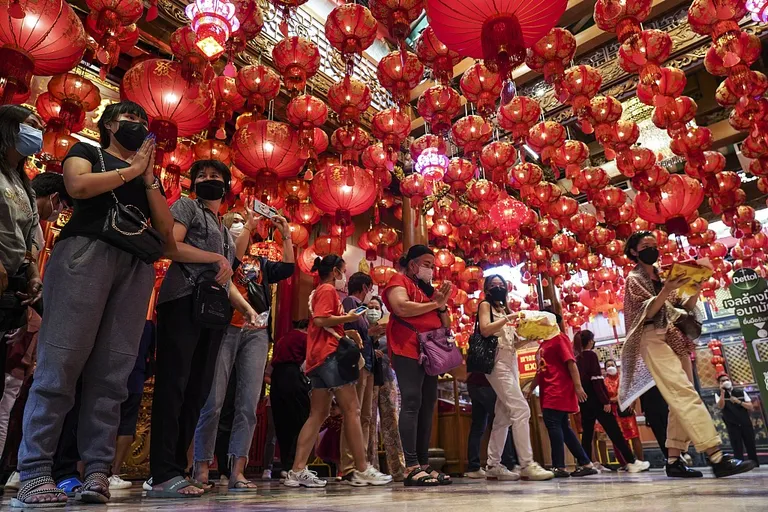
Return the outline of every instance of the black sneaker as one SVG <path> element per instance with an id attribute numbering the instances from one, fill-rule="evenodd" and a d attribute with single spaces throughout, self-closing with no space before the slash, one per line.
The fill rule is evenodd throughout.
<path id="1" fill-rule="evenodd" d="M 682 458 L 678 458 L 673 464 L 667 463 L 665 467 L 666 473 L 667 476 L 673 478 L 699 478 L 703 477 L 702 472 L 693 469 L 689 467 Z"/>
<path id="2" fill-rule="evenodd" d="M 571 473 L 571 477 L 582 477 L 599 474 L 599 472 L 593 467 L 582 466 L 576 468 L 576 470 Z"/>
<path id="3" fill-rule="evenodd" d="M 551 470 L 554 474 L 556 479 L 557 478 L 568 478 L 572 475 L 569 472 L 563 469 L 557 468 L 552 468 Z"/>
<path id="4" fill-rule="evenodd" d="M 726 477 L 750 471 L 756 467 L 755 462 L 750 460 L 740 460 L 728 455 L 723 455 L 722 460 L 718 463 L 710 463 L 716 478 Z"/>

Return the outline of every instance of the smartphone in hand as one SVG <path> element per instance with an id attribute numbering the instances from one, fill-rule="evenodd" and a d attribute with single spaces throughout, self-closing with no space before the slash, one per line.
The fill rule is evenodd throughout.
<path id="1" fill-rule="evenodd" d="M 257 199 L 254 199 L 254 203 L 253 208 L 254 212 L 267 218 L 270 219 L 281 214 L 274 208 L 264 203 Z"/>
<path id="2" fill-rule="evenodd" d="M 360 305 L 362 306 L 357 307 L 354 311 L 355 314 L 359 315 L 365 312 L 368 308 L 368 307 L 364 305 Z"/>

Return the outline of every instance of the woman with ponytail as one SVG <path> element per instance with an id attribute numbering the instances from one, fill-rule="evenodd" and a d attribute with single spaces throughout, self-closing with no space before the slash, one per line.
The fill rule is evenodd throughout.
<path id="1" fill-rule="evenodd" d="M 340 351 L 349 340 L 345 338 L 344 324 L 357 321 L 361 315 L 354 310 L 345 314 L 338 293 L 346 288 L 346 264 L 339 255 L 330 254 L 322 258 L 316 258 L 312 270 L 318 272 L 319 286 L 310 294 L 309 303 L 310 320 L 308 328 L 306 371 L 312 386 L 310 415 L 299 434 L 294 464 L 283 484 L 289 487 L 306 487 L 311 488 L 324 487 L 327 482 L 317 477 L 316 473 L 307 469 L 307 461 L 320 429 L 330 412 L 331 403 L 334 396 L 344 416 L 344 432 L 355 462 L 355 468 L 349 481 L 351 486 L 384 485 L 391 481 L 391 476 L 384 475 L 368 464 L 360 420 L 360 408 L 356 387 L 352 385 L 358 378 L 348 379 L 340 362 Z"/>

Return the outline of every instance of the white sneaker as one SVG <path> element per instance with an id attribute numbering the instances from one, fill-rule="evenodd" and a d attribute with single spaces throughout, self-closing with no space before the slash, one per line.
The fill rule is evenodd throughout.
<path id="1" fill-rule="evenodd" d="M 387 475 L 380 472 L 373 465 L 368 465 L 367 469 L 362 472 L 355 470 L 352 472 L 351 485 L 360 486 L 354 482 L 363 483 L 363 485 L 382 486 L 391 483 L 393 479 L 391 475 Z"/>
<path id="2" fill-rule="evenodd" d="M 20 475 L 17 471 L 13 471 L 5 484 L 5 489 L 18 490 L 20 487 Z"/>
<path id="3" fill-rule="evenodd" d="M 637 473 L 648 470 L 651 464 L 647 461 L 637 460 L 633 463 L 627 464 L 626 468 L 629 473 Z"/>
<path id="4" fill-rule="evenodd" d="M 129 489 L 132 485 L 131 481 L 126 481 L 122 479 L 119 475 L 113 475 L 109 477 L 109 490 L 122 490 Z"/>
<path id="5" fill-rule="evenodd" d="M 283 470 L 280 473 L 280 478 L 283 479 L 287 478 L 288 474 L 287 471 Z"/>
<path id="6" fill-rule="evenodd" d="M 477 470 L 465 473 L 465 477 L 467 478 L 474 479 L 485 479 L 486 477 L 486 472 L 481 467 Z"/>
<path id="7" fill-rule="evenodd" d="M 543 469 L 537 462 L 532 462 L 531 464 L 524 468 L 520 470 L 520 477 L 522 480 L 537 481 L 544 481 L 549 480 L 554 478 L 554 472 Z"/>
<path id="8" fill-rule="evenodd" d="M 152 477 L 150 477 L 150 478 L 143 482 L 142 487 L 144 491 L 151 491 L 153 488 Z"/>
<path id="9" fill-rule="evenodd" d="M 271 480 L 272 478 L 272 471 L 267 469 L 268 470 L 264 470 L 264 471 L 261 478 L 263 480 Z"/>
<path id="10" fill-rule="evenodd" d="M 520 479 L 521 475 L 509 471 L 506 467 L 502 465 L 491 467 L 486 468 L 486 480 L 509 481 L 515 481 Z"/>
<path id="11" fill-rule="evenodd" d="M 327 482 L 317 477 L 317 473 L 306 468 L 305 468 L 299 472 L 289 471 L 283 483 L 285 486 L 294 487 L 321 488 L 326 486 Z"/>

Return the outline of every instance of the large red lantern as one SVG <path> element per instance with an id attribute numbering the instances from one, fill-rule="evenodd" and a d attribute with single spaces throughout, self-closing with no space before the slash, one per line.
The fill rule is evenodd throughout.
<path id="1" fill-rule="evenodd" d="M 361 153 L 365 148 L 369 146 L 369 136 L 367 132 L 358 126 L 339 127 L 331 134 L 331 143 L 334 150 L 341 154 L 341 158 L 344 163 L 357 164 Z"/>
<path id="2" fill-rule="evenodd" d="M 140 0 L 88 0 L 87 4 L 91 10 L 86 19 L 85 24 L 86 31 L 92 36 L 98 46 L 96 53 L 96 57 L 101 64 L 101 78 L 106 79 L 106 73 L 118 63 L 120 52 L 130 50 L 138 40 L 139 33 L 135 25 L 142 15 L 144 6 Z"/>
<path id="3" fill-rule="evenodd" d="M 73 129 L 82 122 L 84 112 L 90 112 L 96 109 L 101 103 L 101 97 L 98 87 L 85 77 L 72 73 L 66 73 L 61 75 L 54 76 L 47 84 L 48 93 L 60 103 L 59 116 L 64 122 L 70 131 L 80 131 Z"/>
<path id="4" fill-rule="evenodd" d="M 129 69 L 124 76 L 121 88 L 121 96 L 125 99 L 133 101 L 143 107 L 150 119 L 150 131 L 156 135 L 159 148 L 169 151 L 174 149 L 177 137 L 189 137 L 206 128 L 212 120 L 215 102 L 211 89 L 201 86 L 199 98 L 191 99 L 186 96 L 187 83 L 182 74 L 181 64 L 161 59 L 148 59 Z"/>
<path id="5" fill-rule="evenodd" d="M 356 166 L 333 165 L 316 173 L 311 183 L 310 192 L 314 204 L 321 210 L 329 214 L 335 215 L 335 224 L 346 226 L 351 224 L 351 217 L 363 213 L 373 205 L 376 195 L 376 189 L 374 179 L 371 172 Z M 353 174 L 351 178 L 347 174 Z"/>
<path id="6" fill-rule="evenodd" d="M 67 72 L 76 66 L 83 56 L 86 46 L 86 36 L 82 23 L 66 0 L 21 0 L 15 1 L 4 0 L 0 3 L 7 13 L 0 18 L 0 81 L 4 82 L 2 103 L 9 103 L 14 96 L 28 93 L 32 75 L 48 76 Z M 6 10 L 17 5 L 15 11 L 20 17 L 14 17 Z"/>
<path id="7" fill-rule="evenodd" d="M 287 124 L 268 120 L 259 120 L 245 125 L 238 130 L 233 137 L 232 142 L 235 163 L 241 171 L 251 178 L 255 178 L 262 174 L 269 174 L 282 178 L 295 177 L 302 166 L 303 160 L 299 158 L 299 141 L 295 130 Z"/>
<path id="8" fill-rule="evenodd" d="M 375 114 L 372 119 L 372 128 L 374 136 L 381 140 L 391 160 L 394 161 L 396 158 L 395 154 L 399 151 L 402 141 L 409 135 L 411 128 L 411 120 L 407 113 L 395 108 L 389 108 Z"/>
<path id="9" fill-rule="evenodd" d="M 527 162 L 523 162 L 512 167 L 508 177 L 509 184 L 514 188 L 519 190 L 524 186 L 534 185 L 542 181 L 543 175 L 543 170 L 538 166 L 532 163 Z"/>
<path id="10" fill-rule="evenodd" d="M 273 62 L 280 73 L 287 89 L 293 93 L 303 90 L 307 80 L 314 76 L 319 69 L 321 59 L 318 46 L 311 41 L 300 37 L 294 36 L 282 40 L 275 45 L 272 51 Z"/>
<path id="11" fill-rule="evenodd" d="M 550 84 L 554 84 L 562 79 L 565 67 L 569 64 L 575 55 L 576 45 L 575 37 L 567 30 L 559 27 L 555 27 L 530 48 L 526 62 L 530 68 L 543 73 L 545 81 Z"/>
<path id="12" fill-rule="evenodd" d="M 581 123 L 582 130 L 586 133 L 591 133 L 592 127 L 589 122 L 587 111 L 590 102 L 598 92 L 602 83 L 602 77 L 599 71 L 594 67 L 587 65 L 581 65 L 572 67 L 565 71 L 564 77 L 557 90 L 559 101 L 572 105 L 574 113 L 578 116 Z"/>
<path id="13" fill-rule="evenodd" d="M 169 196 L 173 195 L 173 191 L 179 188 L 181 175 L 187 171 L 195 161 L 195 155 L 191 147 L 186 143 L 178 143 L 172 152 L 166 152 L 163 157 L 162 165 L 163 169 L 161 175 L 163 185 Z"/>
<path id="14" fill-rule="evenodd" d="M 635 205 L 638 215 L 645 220 L 658 224 L 665 224 L 669 233 L 677 235 L 684 235 L 688 233 L 689 227 L 689 221 L 695 220 L 696 212 L 704 197 L 704 191 L 700 183 L 690 177 L 681 175 L 672 175 L 666 184 L 661 187 L 659 200 L 655 200 L 646 192 L 640 192 L 635 198 Z"/>
<path id="15" fill-rule="evenodd" d="M 555 0 L 543 3 L 531 1 L 509 0 L 496 1 L 486 0 L 475 1 L 435 0 L 427 0 L 427 12 L 431 26 L 440 40 L 459 54 L 478 59 L 483 58 L 486 65 L 506 78 L 512 68 L 522 63 L 526 56 L 526 49 L 531 47 L 550 31 L 567 8 L 567 0 Z"/>
<path id="16" fill-rule="evenodd" d="M 362 113 L 366 111 L 371 103 L 371 94 L 370 90 L 366 84 L 356 79 L 346 76 L 344 79 L 330 86 L 327 94 L 328 102 L 332 109 L 338 114 L 340 121 L 343 125 L 357 123 Z"/>
<path id="17" fill-rule="evenodd" d="M 672 48 L 672 39 L 665 31 L 651 29 L 641 31 L 638 36 L 625 40 L 619 50 L 618 61 L 621 68 L 628 73 L 639 73 L 641 83 L 651 85 L 654 81 L 659 79 L 661 74 L 661 64 L 668 59 Z"/>
<path id="18" fill-rule="evenodd" d="M 423 66 L 415 54 L 408 52 L 394 51 L 385 56 L 379 61 L 377 69 L 377 76 L 382 87 L 391 93 L 396 103 L 402 108 L 410 101 L 410 90 L 420 83 L 423 75 Z"/>
<path id="19" fill-rule="evenodd" d="M 436 85 L 426 89 L 419 99 L 417 104 L 418 112 L 431 127 L 434 132 L 440 134 L 445 134 L 450 130 L 453 117 L 459 112 L 461 105 L 459 94 L 451 87 L 443 85 Z"/>
<path id="20" fill-rule="evenodd" d="M 445 86 L 453 78 L 453 67 L 461 61 L 461 56 L 456 52 L 450 49 L 438 39 L 432 27 L 428 25 L 422 32 L 415 44 L 415 51 L 420 61 L 426 66 L 432 69 L 434 75 L 437 81 Z"/>
<path id="21" fill-rule="evenodd" d="M 279 92 L 280 88 L 280 80 L 277 74 L 268 67 L 260 64 L 242 67 L 239 71 L 236 80 L 237 89 L 239 94 L 246 98 L 250 110 L 258 118 L 264 111 L 268 102 L 275 98 Z"/>
<path id="22" fill-rule="evenodd" d="M 467 100 L 473 103 L 482 117 L 488 118 L 493 112 L 495 108 L 495 103 L 498 98 L 502 88 L 503 81 L 500 75 L 490 70 L 483 63 L 476 63 L 465 72 L 460 81 L 460 87 Z"/>

